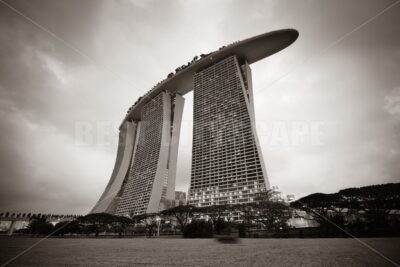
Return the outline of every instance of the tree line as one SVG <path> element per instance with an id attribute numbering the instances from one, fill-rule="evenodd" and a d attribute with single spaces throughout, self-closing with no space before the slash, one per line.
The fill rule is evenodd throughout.
<path id="1" fill-rule="evenodd" d="M 190 205 L 178 206 L 155 213 L 138 215 L 131 217 L 118 216 L 105 213 L 90 214 L 79 217 L 75 220 L 71 221 L 59 222 L 54 226 L 41 217 L 33 218 L 26 229 L 21 230 L 18 232 L 40 235 L 52 235 L 56 236 L 73 235 L 91 235 L 98 236 L 102 234 L 110 234 L 122 236 L 131 235 L 144 235 L 151 237 L 161 234 L 166 235 L 172 235 L 179 234 L 189 238 L 202 237 L 212 237 L 215 235 L 230 235 L 235 234 L 242 237 L 246 237 L 246 233 L 251 229 L 262 229 L 266 231 L 277 233 L 282 233 L 288 230 L 287 220 L 290 218 L 290 209 L 288 205 L 280 202 L 271 201 L 271 191 L 258 196 L 253 203 L 233 205 L 222 205 L 203 207 L 197 207 Z"/>
<path id="2" fill-rule="evenodd" d="M 137 215 L 130 217 L 118 216 L 105 213 L 91 214 L 79 217 L 72 221 L 59 222 L 54 226 L 42 217 L 35 217 L 31 219 L 28 228 L 19 230 L 20 233 L 26 233 L 36 235 L 53 235 L 57 236 L 74 235 L 92 235 L 145 236 L 152 237 L 160 235 L 182 235 L 187 238 L 210 237 L 221 235 L 237 235 L 241 237 L 257 237 L 261 233 L 270 237 L 345 237 L 350 235 L 361 236 L 400 236 L 400 195 L 400 184 L 387 184 L 366 187 L 345 189 L 333 194 L 312 194 L 289 204 L 273 200 L 271 191 L 258 195 L 253 203 L 199 207 L 189 205 L 173 207 L 157 213 Z M 288 222 L 298 211 L 304 211 L 308 217 L 317 222 L 318 227 L 311 229 L 293 229 Z"/>

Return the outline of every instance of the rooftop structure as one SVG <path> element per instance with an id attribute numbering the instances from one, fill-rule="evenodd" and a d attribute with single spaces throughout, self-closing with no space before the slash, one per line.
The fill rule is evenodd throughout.
<path id="1" fill-rule="evenodd" d="M 142 107 L 159 93 L 164 90 L 168 90 L 172 94 L 176 93 L 183 95 L 193 90 L 193 75 L 200 70 L 204 69 L 213 64 L 231 55 L 235 55 L 239 61 L 245 61 L 249 64 L 254 63 L 264 58 L 272 55 L 292 44 L 298 37 L 298 32 L 293 29 L 284 29 L 266 33 L 249 38 L 242 41 L 238 41 L 217 50 L 208 54 L 203 54 L 190 62 L 190 64 L 184 65 L 177 69 L 176 73 L 171 75 L 164 80 L 160 82 L 139 99 L 129 110 L 123 121 L 132 120 L 140 120 Z"/>

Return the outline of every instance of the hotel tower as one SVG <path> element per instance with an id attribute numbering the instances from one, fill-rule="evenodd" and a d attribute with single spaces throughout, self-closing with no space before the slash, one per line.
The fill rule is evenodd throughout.
<path id="1" fill-rule="evenodd" d="M 192 165 L 188 204 L 200 206 L 249 203 L 254 201 L 256 195 L 269 189 L 268 178 L 255 128 L 254 102 L 250 64 L 269 56 L 287 47 L 297 39 L 299 33 L 291 28 L 267 33 L 225 46 L 214 52 L 194 58 L 191 62 L 176 69 L 176 73 L 170 73 L 166 79 L 160 82 L 138 100 L 128 111 L 120 127 L 119 144 L 115 166 L 107 187 L 90 213 L 103 212 L 127 216 L 158 212 L 166 208 L 174 198 L 178 147 L 184 100 L 183 95 L 193 90 L 194 98 Z"/>

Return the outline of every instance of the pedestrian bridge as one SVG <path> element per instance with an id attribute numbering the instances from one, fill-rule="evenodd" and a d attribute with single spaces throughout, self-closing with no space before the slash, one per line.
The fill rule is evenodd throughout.
<path id="1" fill-rule="evenodd" d="M 6 232 L 8 235 L 12 235 L 18 226 L 19 225 L 26 225 L 32 220 L 36 218 L 45 218 L 49 223 L 55 224 L 61 221 L 71 221 L 77 218 L 82 215 L 71 214 L 65 215 L 56 214 L 28 213 L 18 213 L 4 212 L 0 214 L 0 223 L 2 232 Z"/>

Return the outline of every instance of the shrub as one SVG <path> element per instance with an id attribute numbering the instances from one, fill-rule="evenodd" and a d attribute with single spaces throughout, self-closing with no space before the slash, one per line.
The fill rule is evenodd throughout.
<path id="1" fill-rule="evenodd" d="M 212 238 L 213 236 L 213 226 L 211 222 L 208 222 L 200 220 L 196 220 L 194 221 L 193 221 L 185 227 L 183 234 L 185 238 Z"/>
<path id="2" fill-rule="evenodd" d="M 239 224 L 238 227 L 239 237 L 241 238 L 245 238 L 246 236 L 246 228 L 244 224 Z"/>
<path id="3" fill-rule="evenodd" d="M 51 233 L 53 229 L 53 225 L 51 223 L 47 222 L 45 218 L 43 217 L 38 217 L 40 218 L 35 218 L 31 220 L 28 227 L 28 231 L 33 234 L 43 235 L 47 235 Z"/>

